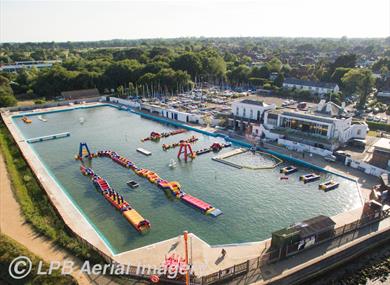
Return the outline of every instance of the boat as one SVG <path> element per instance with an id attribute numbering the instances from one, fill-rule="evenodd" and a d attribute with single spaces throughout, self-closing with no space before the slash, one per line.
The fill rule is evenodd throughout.
<path id="1" fill-rule="evenodd" d="M 139 184 L 136 182 L 132 180 L 131 180 L 126 183 L 129 187 L 130 187 L 134 189 L 135 188 L 139 187 Z"/>
<path id="2" fill-rule="evenodd" d="M 43 116 L 39 115 L 38 118 L 40 121 L 47 122 L 47 119 L 43 118 Z"/>
<path id="3" fill-rule="evenodd" d="M 314 173 L 310 173 L 305 175 L 300 176 L 300 181 L 303 181 L 305 184 L 311 182 L 315 181 L 320 179 L 320 175 L 318 175 Z"/>
<path id="4" fill-rule="evenodd" d="M 79 120 L 80 124 L 84 124 L 85 120 L 83 117 L 80 117 Z"/>
<path id="5" fill-rule="evenodd" d="M 329 180 L 331 181 L 328 181 L 324 183 L 322 183 L 319 185 L 319 189 L 322 190 L 327 191 L 332 190 L 338 188 L 339 184 L 339 183 L 333 180 Z"/>
<path id="6" fill-rule="evenodd" d="M 176 166 L 176 162 L 172 159 L 171 158 L 169 165 L 167 165 L 171 168 L 175 168 Z"/>
<path id="7" fill-rule="evenodd" d="M 137 150 L 136 148 L 137 152 L 141 153 L 147 156 L 150 156 L 152 153 L 149 151 L 145 149 L 141 148 L 137 148 Z"/>
<path id="8" fill-rule="evenodd" d="M 280 177 L 280 180 L 288 180 L 289 179 L 288 176 L 284 176 Z"/>
<path id="9" fill-rule="evenodd" d="M 287 166 L 285 167 L 284 167 L 280 169 L 280 173 L 282 173 L 286 175 L 288 175 L 294 173 L 298 171 L 298 168 L 294 166 Z"/>
<path id="10" fill-rule="evenodd" d="M 27 124 L 33 123 L 32 122 L 32 120 L 25 116 L 23 116 L 22 119 L 23 122 Z"/>

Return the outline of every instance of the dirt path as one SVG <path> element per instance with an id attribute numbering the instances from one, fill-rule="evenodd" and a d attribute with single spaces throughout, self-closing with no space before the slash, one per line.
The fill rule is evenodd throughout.
<path id="1" fill-rule="evenodd" d="M 30 225 L 26 223 L 21 211 L 20 207 L 14 196 L 11 186 L 3 156 L 0 153 L 0 232 L 7 235 L 18 242 L 24 245 L 29 250 L 36 255 L 41 257 L 45 261 L 58 261 L 62 262 L 66 260 L 72 261 L 75 265 L 75 269 L 72 275 L 80 285 L 95 284 L 116 284 L 103 276 L 89 276 L 80 272 L 82 262 L 70 254 L 64 249 L 59 247 L 49 240 L 42 236 L 36 233 Z"/>

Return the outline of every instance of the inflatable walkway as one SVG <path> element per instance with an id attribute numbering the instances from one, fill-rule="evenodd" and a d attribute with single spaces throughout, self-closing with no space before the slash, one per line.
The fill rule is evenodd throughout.
<path id="1" fill-rule="evenodd" d="M 94 185 L 98 192 L 100 192 L 107 201 L 118 210 L 119 210 L 124 217 L 138 232 L 143 233 L 147 232 L 151 228 L 150 222 L 142 217 L 136 210 L 132 208 L 128 202 L 124 200 L 123 196 L 111 188 L 107 181 L 101 177 L 95 174 L 91 168 L 87 168 L 83 166 L 80 166 L 80 170 L 84 176 L 90 176 Z"/>
<path id="2" fill-rule="evenodd" d="M 181 190 L 181 185 L 177 182 L 171 182 L 164 179 L 158 176 L 158 174 L 150 170 L 137 167 L 135 164 L 128 159 L 119 155 L 118 153 L 111 151 L 98 151 L 96 155 L 92 155 L 92 157 L 106 157 L 110 158 L 115 162 L 124 167 L 130 169 L 138 175 L 147 179 L 152 183 L 157 185 L 161 189 L 169 191 L 173 195 L 184 202 L 190 205 L 206 214 L 216 217 L 222 214 L 221 210 L 217 209 L 205 202 L 186 193 Z"/>

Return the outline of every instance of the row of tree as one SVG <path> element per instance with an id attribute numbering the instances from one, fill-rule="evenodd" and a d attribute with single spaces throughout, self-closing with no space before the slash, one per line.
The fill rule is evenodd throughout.
<path id="1" fill-rule="evenodd" d="M 285 77 L 293 77 L 338 83 L 344 95 L 362 94 L 360 104 L 364 104 L 366 98 L 374 83 L 371 70 L 357 68 L 357 56 L 352 53 L 339 56 L 332 62 L 319 61 L 314 64 L 300 65 L 295 64 L 291 65 L 288 60 L 283 60 L 276 56 L 268 56 L 259 63 L 255 58 L 261 54 L 268 54 L 269 50 L 263 42 L 257 46 L 245 40 L 236 40 L 231 43 L 225 40 L 208 39 L 195 41 L 188 40 L 188 44 L 180 40 L 164 41 L 159 45 L 150 45 L 138 42 L 130 48 L 70 49 L 66 50 L 57 48 L 36 49 L 34 44 L 19 45 L 5 44 L 0 59 L 50 59 L 61 58 L 64 62 L 55 65 L 51 68 L 39 70 L 35 69 L 22 70 L 17 73 L 2 73 L 8 79 L 3 88 L 9 94 L 28 94 L 31 98 L 44 97 L 48 99 L 58 96 L 63 91 L 92 88 L 97 88 L 102 92 L 109 92 L 113 90 L 141 95 L 154 94 L 171 94 L 188 90 L 197 82 L 206 82 L 223 85 L 254 87 L 262 87 L 266 89 L 278 90 L 282 85 Z M 299 49 L 304 53 L 318 51 L 321 42 L 315 44 L 303 41 L 300 45 L 282 39 L 273 41 L 264 41 L 270 46 L 290 46 L 293 51 Z M 383 57 L 374 64 L 373 69 L 384 73 L 389 70 L 390 57 Z M 6 102 L 14 103 L 8 96 Z M 373 48 L 366 52 L 374 52 Z M 274 54 L 281 53 L 276 50 Z"/>

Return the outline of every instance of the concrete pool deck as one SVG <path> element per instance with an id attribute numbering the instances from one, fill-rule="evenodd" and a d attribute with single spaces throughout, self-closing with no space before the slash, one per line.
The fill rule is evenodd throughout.
<path id="1" fill-rule="evenodd" d="M 136 266 L 152 267 L 161 265 L 167 255 L 174 253 L 184 256 L 183 239 L 181 236 L 118 254 L 114 253 L 104 238 L 85 217 L 57 183 L 20 133 L 16 126 L 12 121 L 12 116 L 18 115 L 18 111 L 13 113 L 2 113 L 2 117 L 5 123 L 18 145 L 23 155 L 40 182 L 43 188 L 46 192 L 51 202 L 55 207 L 67 226 L 78 236 L 87 242 L 110 261 L 122 264 L 130 264 Z M 190 234 L 191 243 L 190 250 L 190 258 L 195 269 L 195 272 L 198 277 L 210 274 L 259 256 L 262 253 L 270 246 L 270 240 L 249 243 L 215 246 L 211 246 L 193 234 Z M 362 212 L 357 209 L 349 212 L 340 214 L 335 217 L 338 225 L 349 223 Z M 81 105 L 55 107 L 41 110 L 45 112 L 59 111 L 89 106 L 90 107 L 102 105 L 101 103 L 88 103 Z M 222 248 L 227 252 L 224 258 L 220 257 Z M 40 113 L 36 109 L 33 113 Z"/>

